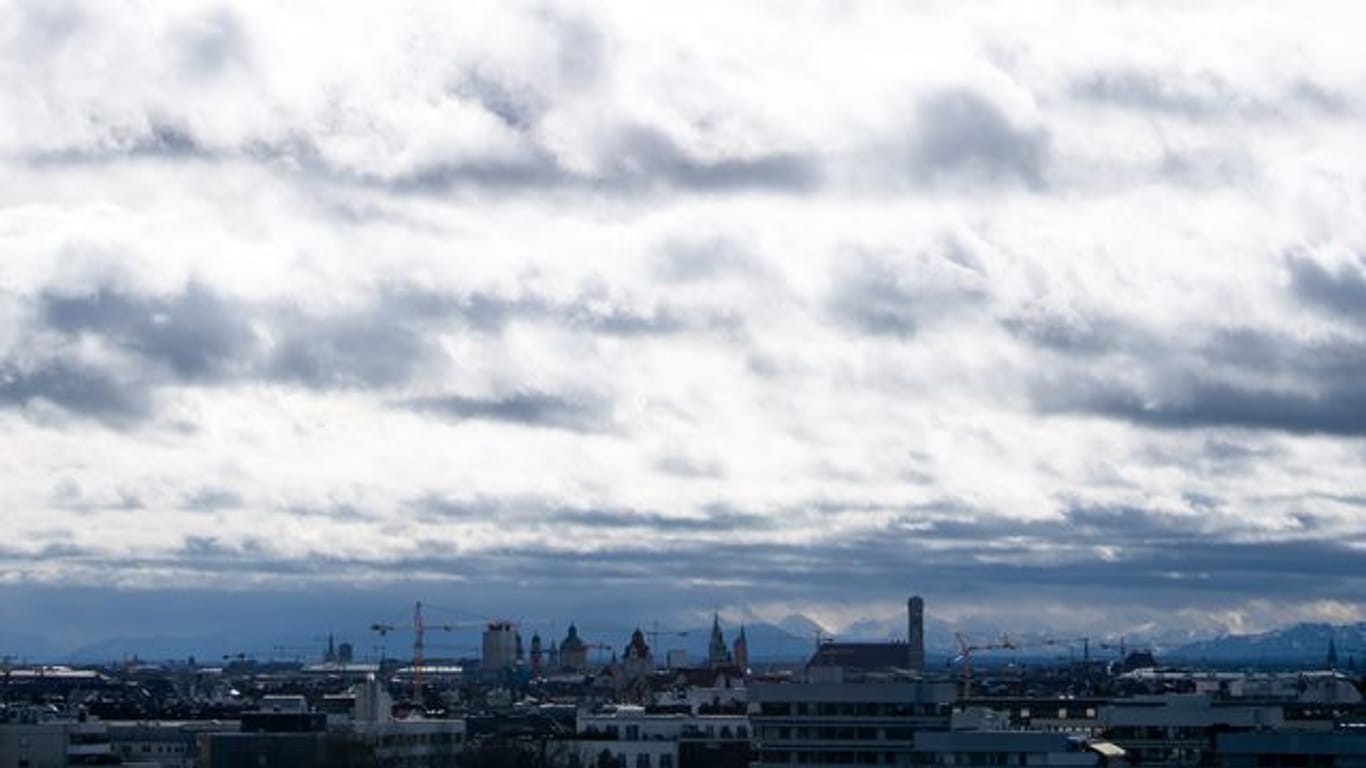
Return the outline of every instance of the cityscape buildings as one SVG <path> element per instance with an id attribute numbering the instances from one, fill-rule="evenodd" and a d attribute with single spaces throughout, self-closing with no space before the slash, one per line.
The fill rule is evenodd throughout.
<path id="1" fill-rule="evenodd" d="M 526 766 L 674 768 L 792 765 L 1011 766 L 1329 767 L 1366 765 L 1366 705 L 1361 677 L 1335 668 L 1236 670 L 1164 665 L 1149 651 L 1130 651 L 1123 659 L 1100 663 L 1087 656 L 1060 661 L 1013 655 L 1006 661 L 978 657 L 974 687 L 963 688 L 959 675 L 969 658 L 949 658 L 942 669 L 926 662 L 923 637 L 924 601 L 914 596 L 907 604 L 907 639 L 881 642 L 849 642 L 822 638 L 801 663 L 755 663 L 747 630 L 740 626 L 728 648 L 719 614 L 713 614 L 706 659 L 694 667 L 660 659 L 640 628 L 596 662 L 576 624 L 547 653 L 539 632 L 532 634 L 529 654 L 518 654 L 516 623 L 502 620 L 484 624 L 479 658 L 425 659 L 423 674 L 405 661 L 358 662 L 330 635 L 316 662 L 269 662 L 227 657 L 221 666 L 182 661 L 124 663 L 80 668 L 49 666 L 7 668 L 0 687 L 0 768 L 54 768 L 94 764 L 176 768 L 228 768 L 272 766 Z"/>

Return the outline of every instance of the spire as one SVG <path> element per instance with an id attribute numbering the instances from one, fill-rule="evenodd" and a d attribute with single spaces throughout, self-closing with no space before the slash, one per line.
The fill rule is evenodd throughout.
<path id="1" fill-rule="evenodd" d="M 732 647 L 734 665 L 738 668 L 742 675 L 747 671 L 748 664 L 747 641 L 744 624 L 742 624 Z"/>
<path id="2" fill-rule="evenodd" d="M 708 649 L 708 662 L 712 668 L 729 666 L 731 662 L 731 655 L 726 645 L 719 623 L 719 613 L 714 612 L 713 623 Z"/>

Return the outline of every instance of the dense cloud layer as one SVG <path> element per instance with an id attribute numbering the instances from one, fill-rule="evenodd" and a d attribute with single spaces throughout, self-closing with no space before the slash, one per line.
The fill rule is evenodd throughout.
<path id="1" fill-rule="evenodd" d="M 1281 617 L 1360 618 L 1366 494 L 1366 246 L 1359 93 L 1366 71 L 1341 8 L 1264 3 L 1239 9 L 1092 5 L 710 7 L 485 5 L 178 5 L 171 10 L 20 1 L 0 24 L 0 253 L 0 480 L 10 534 L 0 551 L 0 583 L 49 589 L 179 587 L 478 592 L 484 606 L 629 605 L 680 617 L 718 604 L 751 617 L 807 612 L 835 625 L 888 614 L 914 590 L 942 617 L 1118 631 L 1257 626 Z"/>

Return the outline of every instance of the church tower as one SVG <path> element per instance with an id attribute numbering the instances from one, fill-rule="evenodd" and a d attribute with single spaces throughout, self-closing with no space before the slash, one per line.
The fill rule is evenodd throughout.
<path id="1" fill-rule="evenodd" d="M 713 624 L 708 649 L 708 664 L 713 668 L 729 667 L 732 661 L 730 652 L 727 648 L 719 623 L 719 614 L 714 613 Z"/>
<path id="2" fill-rule="evenodd" d="M 732 656 L 735 665 L 742 675 L 746 673 L 748 668 L 747 640 L 744 625 L 741 625 L 738 635 L 734 641 L 732 647 Z"/>

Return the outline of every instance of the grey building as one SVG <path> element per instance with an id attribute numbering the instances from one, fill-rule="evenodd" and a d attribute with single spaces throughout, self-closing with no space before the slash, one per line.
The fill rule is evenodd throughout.
<path id="1" fill-rule="evenodd" d="M 1223 768 L 1351 768 L 1366 768 L 1366 733 L 1354 732 L 1308 732 L 1282 731 L 1281 732 L 1225 733 L 1216 736 L 1217 765 Z"/>
<path id="2" fill-rule="evenodd" d="M 1111 743 L 1062 733 L 1030 731 L 965 731 L 925 732 L 916 736 L 912 762 L 922 766 L 991 766 L 998 768 L 1082 768 L 1088 766 L 1118 766 L 1127 764 L 1124 750 Z"/>
<path id="3" fill-rule="evenodd" d="M 952 682 L 906 682 L 750 683 L 750 714 L 757 762 L 764 764 L 799 764 L 811 766 L 856 764 L 911 765 L 917 733 L 947 730 L 958 689 Z"/>

